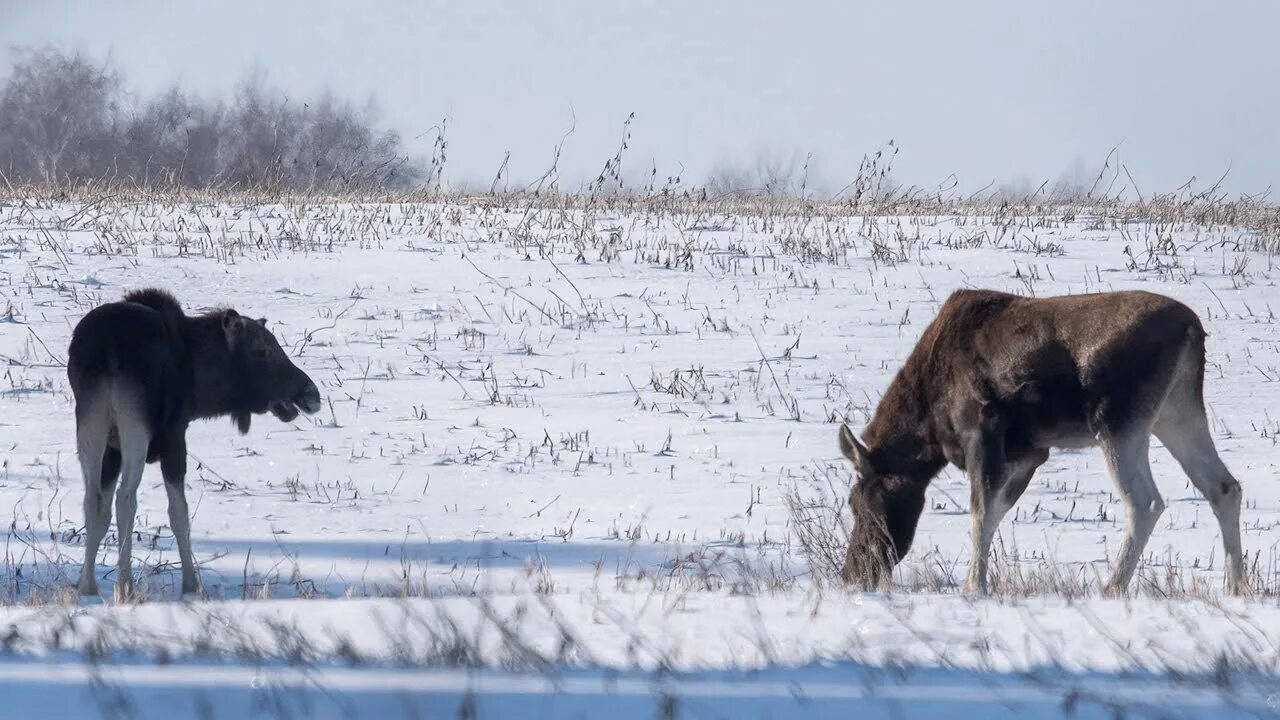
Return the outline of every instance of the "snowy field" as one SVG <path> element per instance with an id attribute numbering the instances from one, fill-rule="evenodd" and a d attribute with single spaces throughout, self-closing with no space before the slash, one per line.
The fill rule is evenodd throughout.
<path id="1" fill-rule="evenodd" d="M 109 199 L 89 203 L 0 202 L 0 512 L 9 515 L 0 578 L 0 717 L 637 717 L 1280 717 L 1280 448 L 1279 269 L 1249 232 L 1230 226 L 1007 211 L 998 216 L 856 217 L 833 211 L 709 205 L 542 209 L 484 201 L 449 204 L 138 204 Z M 1209 332 L 1206 396 L 1220 453 L 1245 487 L 1244 540 L 1255 599 L 1222 598 L 1222 548 L 1210 509 L 1157 442 L 1151 464 L 1168 505 L 1127 601 L 1097 597 L 1122 537 L 1124 514 L 1096 450 L 1060 451 L 1040 470 L 996 540 L 996 596 L 979 601 L 958 592 L 968 561 L 967 480 L 952 468 L 934 482 L 914 546 L 890 594 L 854 594 L 831 583 L 822 538 L 842 530 L 850 471 L 835 447 L 839 421 L 861 430 L 891 377 L 950 291 L 966 286 L 1044 295 L 1138 288 L 1169 294 L 1199 311 Z M 191 312 L 223 304 L 268 323 L 326 397 L 322 413 L 285 425 L 266 415 L 243 437 L 226 421 L 196 424 L 189 435 L 193 540 L 208 600 L 178 603 L 180 577 L 158 467 L 147 468 L 133 553 L 143 603 L 84 606 L 74 600 L 84 530 L 71 398 L 63 364 L 72 327 L 88 309 L 145 285 L 171 289 Z M 114 527 L 98 562 L 104 593 L 115 582 Z"/>

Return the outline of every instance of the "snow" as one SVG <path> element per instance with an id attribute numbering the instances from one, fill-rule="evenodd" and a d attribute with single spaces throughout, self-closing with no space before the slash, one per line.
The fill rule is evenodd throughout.
<path id="1" fill-rule="evenodd" d="M 123 700 L 111 683 L 82 664 L 0 664 L 0 684 L 22 686 L 7 696 L 7 707 L 18 714 L 72 717 L 86 698 L 138 718 L 172 717 L 174 712 L 216 707 L 220 717 L 600 717 L 602 712 L 617 718 L 688 717 L 780 717 L 835 718 L 860 717 L 883 718 L 1059 718 L 1066 712 L 1077 718 L 1114 718 L 1119 706 L 1138 716 L 1198 717 L 1253 718 L 1269 711 L 1268 700 L 1251 692 L 1225 699 L 1217 692 L 1169 689 L 1163 682 L 1146 678 L 1130 681 L 1121 687 L 1103 677 L 1080 680 L 1066 691 L 1052 683 L 937 669 L 895 678 L 865 667 L 845 666 L 759 673 L 702 673 L 659 681 L 625 672 L 573 671 L 554 678 L 490 671 L 431 671 L 330 669 L 318 672 L 268 671 L 237 666 L 134 666 L 108 669 L 103 675 L 128 675 L 131 690 Z M 93 690 L 74 692 L 85 685 Z"/>
<path id="2" fill-rule="evenodd" d="M 850 217 L 835 213 L 536 209 L 488 204 L 135 204 L 112 200 L 95 205 L 0 204 L 0 507 L 11 509 L 0 586 L 4 649 L 0 683 L 18 715 L 95 716 L 124 701 L 138 717 L 206 701 L 217 717 L 286 716 L 263 696 L 338 716 L 518 715 L 581 716 L 653 717 L 666 701 L 676 716 L 848 717 L 853 710 L 887 717 L 1112 716 L 1115 711 L 1249 717 L 1278 713 L 1280 486 L 1274 482 L 1280 347 L 1271 306 L 1277 272 L 1244 229 L 1094 217 Z M 981 287 L 1044 295 L 1137 287 L 1172 295 L 1199 311 L 1210 334 L 1206 392 L 1219 452 L 1245 487 L 1244 540 L 1255 585 L 1271 595 L 1243 600 L 1221 598 L 1222 549 L 1213 515 L 1163 448 L 1153 448 L 1152 466 L 1167 505 L 1130 600 L 1102 600 L 1095 592 L 1122 538 L 1124 515 L 1095 450 L 1055 452 L 1000 529 L 997 567 L 1084 591 L 1069 597 L 1044 589 L 976 600 L 953 587 L 968 562 L 967 481 L 952 468 L 934 482 L 914 546 L 892 594 L 854 594 L 814 580 L 796 540 L 784 496 L 793 489 L 813 501 L 843 497 L 851 477 L 834 441 L 840 419 L 860 429 L 892 375 L 950 290 Z M 183 604 L 158 470 L 149 467 L 141 493 L 134 569 L 146 601 L 134 606 L 68 604 L 81 561 L 81 481 L 75 459 L 71 400 L 62 364 L 73 324 L 92 306 L 151 284 L 172 289 L 190 311 L 227 304 L 268 323 L 327 397 L 321 414 L 285 425 L 265 415 L 242 437 L 226 421 L 192 426 L 188 495 L 206 600 Z M 105 593 L 115 582 L 113 534 L 98 566 Z"/>

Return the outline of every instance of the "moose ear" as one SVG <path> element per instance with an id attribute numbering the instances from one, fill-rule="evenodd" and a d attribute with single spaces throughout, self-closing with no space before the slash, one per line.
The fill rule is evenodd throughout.
<path id="1" fill-rule="evenodd" d="M 223 312 L 222 319 L 222 327 L 229 347 L 234 347 L 238 332 L 243 323 L 243 319 L 235 310 L 229 309 Z"/>
<path id="2" fill-rule="evenodd" d="M 268 321 L 267 317 L 257 318 L 257 322 L 264 327 L 266 327 Z"/>
<path id="3" fill-rule="evenodd" d="M 873 475 L 874 471 L 867 448 L 857 439 L 847 425 L 842 424 L 839 433 L 839 446 L 842 454 L 853 463 L 855 470 L 860 477 Z"/>

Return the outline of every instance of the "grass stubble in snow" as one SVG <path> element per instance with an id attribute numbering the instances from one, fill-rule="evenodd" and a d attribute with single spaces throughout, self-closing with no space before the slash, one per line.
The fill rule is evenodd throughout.
<path id="1" fill-rule="evenodd" d="M 1264 717 L 1280 715 L 1280 485 L 1275 478 L 1280 339 L 1275 330 L 1273 236 L 1243 221 L 1157 207 L 951 209 L 862 216 L 847 208 L 765 202 L 544 202 L 510 198 L 401 203 L 129 201 L 107 197 L 82 202 L 11 199 L 0 204 L 0 506 L 10 513 L 0 577 L 1 717 L 801 717 L 1116 717 Z M 853 594 L 832 581 L 847 538 L 849 470 L 836 452 L 836 422 L 864 425 L 884 388 L 947 293 L 964 286 L 1046 295 L 1139 287 L 1175 296 L 1200 312 L 1209 332 L 1207 394 L 1219 451 L 1246 489 L 1242 519 L 1254 599 L 1221 597 L 1221 546 L 1210 509 L 1158 444 L 1151 461 L 1167 506 L 1128 600 L 1102 600 L 1096 592 L 1122 536 L 1124 514 L 1095 451 L 1056 452 L 1000 528 L 989 600 L 959 594 L 968 554 L 967 481 L 951 469 L 933 483 L 914 547 L 890 594 Z M 177 560 L 158 471 L 144 476 L 135 548 L 142 604 L 82 607 L 73 598 L 82 544 L 81 488 L 63 357 L 72 326 L 91 307 L 148 284 L 172 289 L 191 313 L 219 303 L 269 318 L 271 328 L 327 396 L 324 412 L 286 425 L 264 416 L 245 437 L 225 423 L 197 424 L 189 435 L 194 542 L 208 601 L 179 604 Z M 111 535 L 98 571 L 105 591 L 114 581 Z"/>

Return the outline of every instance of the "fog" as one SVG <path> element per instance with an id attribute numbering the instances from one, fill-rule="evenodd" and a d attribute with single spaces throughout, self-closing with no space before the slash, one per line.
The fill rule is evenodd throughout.
<path id="1" fill-rule="evenodd" d="M 446 182 L 488 184 L 508 151 L 512 182 L 528 182 L 549 167 L 555 145 L 569 132 L 559 166 L 565 187 L 589 180 L 618 149 L 627 116 L 636 113 L 623 163 L 627 177 L 680 172 L 692 183 L 727 167 L 752 167 L 763 160 L 795 167 L 811 156 L 812 185 L 836 190 L 853 177 L 862 157 L 892 139 L 899 148 L 893 175 L 900 182 L 933 185 L 955 173 L 962 188 L 1062 178 L 1091 179 L 1113 148 L 1142 192 L 1171 190 L 1195 175 L 1203 186 L 1228 173 L 1223 187 L 1235 193 L 1267 190 L 1280 164 L 1280 135 L 1272 129 L 1280 112 L 1280 59 L 1271 36 L 1280 25 L 1280 6 L 1264 2 L 1060 3 L 922 1 L 893 4 L 794 2 L 607 3 L 579 1 L 495 3 L 379 2 L 28 2 L 1 0 L 0 58 L 11 58 L 10 47 L 52 45 L 110 59 L 133 89 L 154 93 L 176 82 L 195 93 L 225 95 L 254 67 L 266 72 L 269 82 L 294 97 L 314 97 L 326 88 L 358 100 L 374 98 L 383 122 L 401 132 L 410 150 L 429 156 L 439 124 L 446 120 L 449 149 Z"/>

